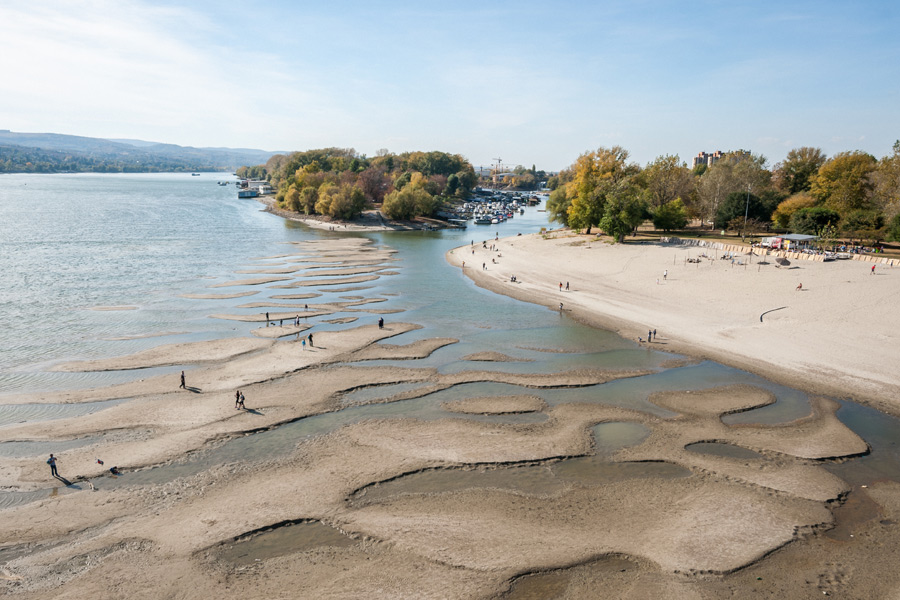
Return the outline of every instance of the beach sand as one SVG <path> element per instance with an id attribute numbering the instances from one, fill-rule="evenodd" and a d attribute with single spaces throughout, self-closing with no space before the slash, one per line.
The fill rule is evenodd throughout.
<path id="1" fill-rule="evenodd" d="M 562 303 L 564 314 L 635 340 L 640 337 L 649 347 L 710 359 L 756 373 L 785 384 L 819 393 L 862 401 L 894 414 L 900 414 L 900 312 L 895 308 L 900 292 L 900 269 L 879 265 L 873 276 L 870 263 L 854 261 L 818 262 L 794 259 L 789 267 L 778 267 L 772 258 L 760 266 L 761 256 L 738 256 L 744 265 L 714 257 L 724 254 L 707 248 L 649 243 L 613 244 L 595 237 L 562 230 L 546 235 L 535 234 L 494 241 L 496 252 L 475 245 L 451 251 L 447 259 L 459 267 L 466 260 L 465 274 L 483 288 L 558 310 Z M 704 253 L 715 258 L 701 258 L 699 263 L 687 263 Z M 647 341 L 649 330 L 657 331 L 652 343 Z"/>
<path id="2" fill-rule="evenodd" d="M 506 383 L 532 389 L 585 386 L 648 374 L 648 370 L 579 369 L 554 373 L 489 371 L 489 363 L 519 360 L 494 351 L 466 355 L 482 367 L 446 373 L 414 363 L 459 340 L 431 337 L 403 344 L 389 340 L 420 325 L 389 320 L 382 329 L 370 323 L 336 331 L 315 331 L 315 347 L 264 339 L 170 345 L 124 357 L 81 364 L 81 368 L 134 369 L 169 363 L 168 355 L 189 363 L 186 389 L 179 389 L 175 372 L 101 389 L 27 394 L 5 398 L 8 404 L 128 399 L 110 408 L 79 417 L 21 423 L 3 428 L 5 439 L 37 441 L 92 436 L 94 443 L 59 453 L 61 474 L 74 480 L 68 489 L 52 481 L 41 458 L 5 458 L 0 465 L 0 485 L 5 490 L 38 494 L 41 498 L 0 511 L 0 590 L 14 598 L 276 598 L 625 598 L 812 597 L 895 598 L 900 586 L 893 564 L 900 549 L 900 485 L 886 480 L 858 490 L 822 468 L 822 459 L 863 454 L 868 446 L 835 417 L 836 402 L 814 397 L 810 416 L 775 426 L 728 426 L 721 415 L 772 403 L 772 393 L 749 385 L 652 394 L 653 413 L 581 401 L 551 406 L 531 395 L 481 397 L 447 403 L 443 418 L 411 418 L 401 412 L 324 429 L 321 435 L 294 434 L 275 452 L 252 434 L 289 434 L 291 424 L 306 425 L 370 404 L 375 408 L 471 382 Z M 507 259 L 517 270 L 521 298 L 575 308 L 574 295 L 590 296 L 588 283 L 597 277 L 587 268 L 565 296 L 539 277 L 544 253 L 559 260 L 572 251 L 599 254 L 616 248 L 585 249 L 539 238 L 502 240 L 501 265 L 479 273 L 483 284 L 508 292 Z M 646 439 L 607 456 L 599 456 L 591 428 L 616 422 L 646 429 Z M 298 252 L 323 262 L 373 254 L 366 240 L 331 240 L 297 246 Z M 619 306 L 636 304 L 635 324 L 647 315 L 664 319 L 665 310 L 622 284 L 622 291 L 597 294 L 598 301 Z M 857 537 L 839 541 L 827 536 L 847 495 L 864 499 L 863 507 L 840 523 Z M 716 457 L 690 450 L 691 445 L 714 440 L 757 453 L 755 458 Z M 687 349 L 693 338 L 676 340 L 682 333 L 675 318 L 671 327 L 652 322 L 660 331 L 659 347 Z M 609 256 L 633 276 L 646 254 Z M 382 298 L 360 297 L 317 314 L 337 314 Z M 383 397 L 352 394 L 395 384 L 406 385 Z M 670 267 L 667 285 L 687 285 L 688 276 Z M 149 485 L 128 485 L 129 478 L 147 478 L 173 473 Z M 228 444 L 258 440 L 230 459 Z M 101 476 L 112 463 L 125 472 L 116 481 Z M 235 389 L 245 392 L 247 410 L 234 409 Z M 565 267 L 548 266 L 554 278 L 579 262 L 565 258 Z M 209 461 L 197 471 L 180 470 L 183 461 Z M 605 323 L 631 323 L 616 314 Z M 409 361 L 409 367 L 370 361 Z M 595 305 L 583 302 L 584 319 Z"/>

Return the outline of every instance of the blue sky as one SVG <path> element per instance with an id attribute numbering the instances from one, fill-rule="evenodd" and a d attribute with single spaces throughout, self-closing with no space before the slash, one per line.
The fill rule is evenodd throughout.
<path id="1" fill-rule="evenodd" d="M 500 157 L 504 162 L 555 170 L 570 165 L 580 153 L 602 146 L 621 145 L 642 165 L 663 154 L 678 154 L 686 162 L 699 151 L 750 149 L 777 163 L 794 147 L 816 146 L 828 153 L 860 149 L 882 158 L 900 136 L 900 13 L 897 2 L 718 1 L 472 2 L 330 1 L 188 2 L 0 0 L 0 129 L 159 141 L 184 145 L 299 150 L 329 146 L 351 147 L 369 156 L 378 151 L 439 150 L 460 153 L 479 166 Z"/>

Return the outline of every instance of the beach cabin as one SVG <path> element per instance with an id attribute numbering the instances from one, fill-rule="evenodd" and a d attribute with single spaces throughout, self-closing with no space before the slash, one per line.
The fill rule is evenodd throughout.
<path id="1" fill-rule="evenodd" d="M 810 247 L 813 242 L 818 239 L 818 236 L 801 234 L 790 234 L 781 236 L 784 245 L 784 249 L 793 251 L 802 250 Z"/>

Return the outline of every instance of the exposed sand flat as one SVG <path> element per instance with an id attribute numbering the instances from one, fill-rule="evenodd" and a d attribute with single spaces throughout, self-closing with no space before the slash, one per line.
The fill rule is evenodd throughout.
<path id="1" fill-rule="evenodd" d="M 308 305 L 306 304 L 289 304 L 273 302 L 257 302 L 253 303 L 238 305 L 237 308 L 283 308 L 294 309 L 302 312 L 307 309 Z"/>
<path id="2" fill-rule="evenodd" d="M 809 417 L 790 423 L 774 426 L 725 425 L 720 419 L 721 415 L 736 410 L 766 405 L 774 400 L 767 391 L 747 386 L 731 386 L 698 391 L 657 393 L 650 397 L 652 402 L 681 414 L 680 418 L 667 420 L 654 426 L 652 436 L 639 446 L 622 450 L 617 457 L 623 460 L 664 460 L 717 473 L 729 478 L 819 501 L 832 500 L 848 490 L 846 484 L 820 467 L 811 465 L 805 459 L 851 456 L 868 451 L 868 445 L 835 417 L 836 403 L 822 399 L 813 399 L 813 412 Z M 714 441 L 764 453 L 759 459 L 746 460 L 701 454 L 687 449 L 692 443 Z"/>
<path id="3" fill-rule="evenodd" d="M 274 299 L 289 300 L 306 299 L 318 297 L 323 294 L 317 293 L 303 293 L 301 294 L 287 294 L 273 295 L 270 297 Z"/>
<path id="4" fill-rule="evenodd" d="M 255 269 L 246 269 L 233 271 L 238 274 L 287 274 L 294 273 L 302 269 L 299 267 L 296 266 L 292 267 L 263 268 Z"/>
<path id="5" fill-rule="evenodd" d="M 365 360 L 400 359 L 412 359 L 423 358 L 432 354 L 436 349 L 459 342 L 454 338 L 430 338 L 405 345 L 381 344 L 374 344 L 354 353 L 352 360 L 357 361 Z"/>
<path id="6" fill-rule="evenodd" d="M 383 260 L 373 259 L 355 260 L 349 259 L 337 261 L 321 261 L 328 264 L 313 264 L 306 267 L 307 270 L 312 271 L 320 269 L 326 269 L 349 268 L 371 266 L 382 266 L 386 262 L 397 262 L 399 259 L 392 257 L 387 257 Z M 308 262 L 316 262 L 314 261 L 305 261 Z M 340 265 L 339 267 L 335 265 Z"/>
<path id="7" fill-rule="evenodd" d="M 324 319 L 323 322 L 333 324 L 344 324 L 353 322 L 359 319 L 356 317 L 340 317 L 342 318 L 328 319 Z"/>
<path id="8" fill-rule="evenodd" d="M 246 291 L 244 292 L 218 294 L 184 294 L 179 297 L 194 299 L 231 299 L 254 295 L 260 293 L 257 291 Z"/>
<path id="9" fill-rule="evenodd" d="M 291 279 L 290 277 L 263 277 L 259 278 L 254 278 L 232 281 L 211 285 L 211 288 L 244 286 L 249 285 L 260 285 L 282 281 L 287 281 Z"/>
<path id="10" fill-rule="evenodd" d="M 285 285 L 273 286 L 281 289 L 314 286 L 327 286 L 347 284 L 359 283 L 377 280 L 380 275 L 360 275 L 358 276 L 327 280 L 305 281 L 298 281 L 294 283 Z"/>
<path id="11" fill-rule="evenodd" d="M 339 276 L 377 273 L 386 269 L 389 267 L 357 267 L 355 268 L 323 270 L 312 270 L 307 272 L 302 275 L 304 277 L 316 277 Z"/>
<path id="12" fill-rule="evenodd" d="M 265 313 L 259 314 L 242 315 L 236 314 L 218 314 L 210 315 L 210 318 L 246 322 L 260 322 L 264 323 L 267 321 Z M 297 316 L 298 312 L 296 310 L 291 312 L 270 312 L 268 320 L 270 322 L 292 320 Z M 301 318 L 315 317 L 332 314 L 337 310 L 324 309 L 320 307 L 318 310 L 301 310 L 300 314 Z"/>
<path id="13" fill-rule="evenodd" d="M 532 362 L 531 359 L 515 358 L 502 353 L 490 351 L 471 353 L 461 358 L 462 360 L 473 361 L 500 362 Z"/>
<path id="14" fill-rule="evenodd" d="M 518 396 L 505 396 L 472 398 L 450 402 L 442 404 L 445 409 L 455 412 L 471 414 L 510 414 L 540 411 L 548 407 L 540 397 L 520 395 Z"/>
<path id="15" fill-rule="evenodd" d="M 170 365 L 191 364 L 206 362 L 216 362 L 230 359 L 249 352 L 254 352 L 268 347 L 269 343 L 249 338 L 231 338 L 225 339 L 165 345 L 122 357 L 89 361 L 77 361 L 65 363 L 56 366 L 51 370 L 66 372 L 78 372 L 105 371 L 146 368 Z"/>
<path id="16" fill-rule="evenodd" d="M 746 266 L 733 266 L 730 260 L 704 259 L 699 263 L 686 263 L 686 258 L 717 254 L 714 250 L 694 247 L 631 243 L 612 245 L 595 238 L 563 231 L 544 238 L 537 234 L 504 239 L 496 242 L 498 253 L 476 247 L 472 257 L 469 246 L 447 253 L 448 260 L 454 265 L 488 263 L 488 271 L 467 267 L 464 273 L 484 288 L 556 309 L 563 302 L 565 313 L 589 323 L 612 329 L 631 339 L 647 336 L 648 329 L 657 329 L 659 348 L 712 359 L 756 372 L 785 383 L 828 395 L 851 396 L 899 413 L 900 380 L 895 371 L 900 359 L 900 311 L 887 309 L 900 294 L 900 272 L 882 264 L 872 276 L 869 263 L 853 261 L 822 262 L 795 260 L 789 269 L 760 264 L 758 255 Z M 570 283 L 569 291 L 559 290 L 559 283 Z M 515 274 L 519 283 L 509 282 Z"/>
<path id="17" fill-rule="evenodd" d="M 352 286 L 344 288 L 332 288 L 327 291 L 337 293 L 351 291 L 357 291 L 362 290 L 371 289 L 375 286 Z"/>
<path id="18" fill-rule="evenodd" d="M 388 299 L 384 298 L 362 298 L 364 299 L 346 301 L 342 302 L 336 302 L 332 304 L 340 307 L 346 307 L 357 306 L 374 303 L 379 303 L 384 302 Z"/>
<path id="19" fill-rule="evenodd" d="M 652 372 L 643 370 L 621 370 L 579 369 L 555 373 L 530 373 L 524 374 L 487 371 L 465 371 L 440 375 L 439 380 L 443 383 L 453 384 L 468 383 L 479 381 L 489 381 L 536 388 L 547 387 L 579 387 L 603 383 L 618 379 L 642 376 Z"/>
<path id="20" fill-rule="evenodd" d="M 302 323 L 298 326 L 293 325 L 285 326 L 261 327 L 250 331 L 255 336 L 267 339 L 272 339 L 294 335 L 298 333 L 309 329 L 313 327 L 311 324 Z"/>

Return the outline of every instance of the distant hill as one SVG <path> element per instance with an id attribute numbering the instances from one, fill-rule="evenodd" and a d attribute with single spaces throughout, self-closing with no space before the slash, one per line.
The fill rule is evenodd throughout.
<path id="1" fill-rule="evenodd" d="M 276 153 L 253 149 L 211 148 L 196 148 L 138 140 L 108 139 L 49 133 L 23 133 L 0 129 L 0 172 L 147 172 L 170 171 L 235 171 L 238 167 L 263 164 Z"/>

